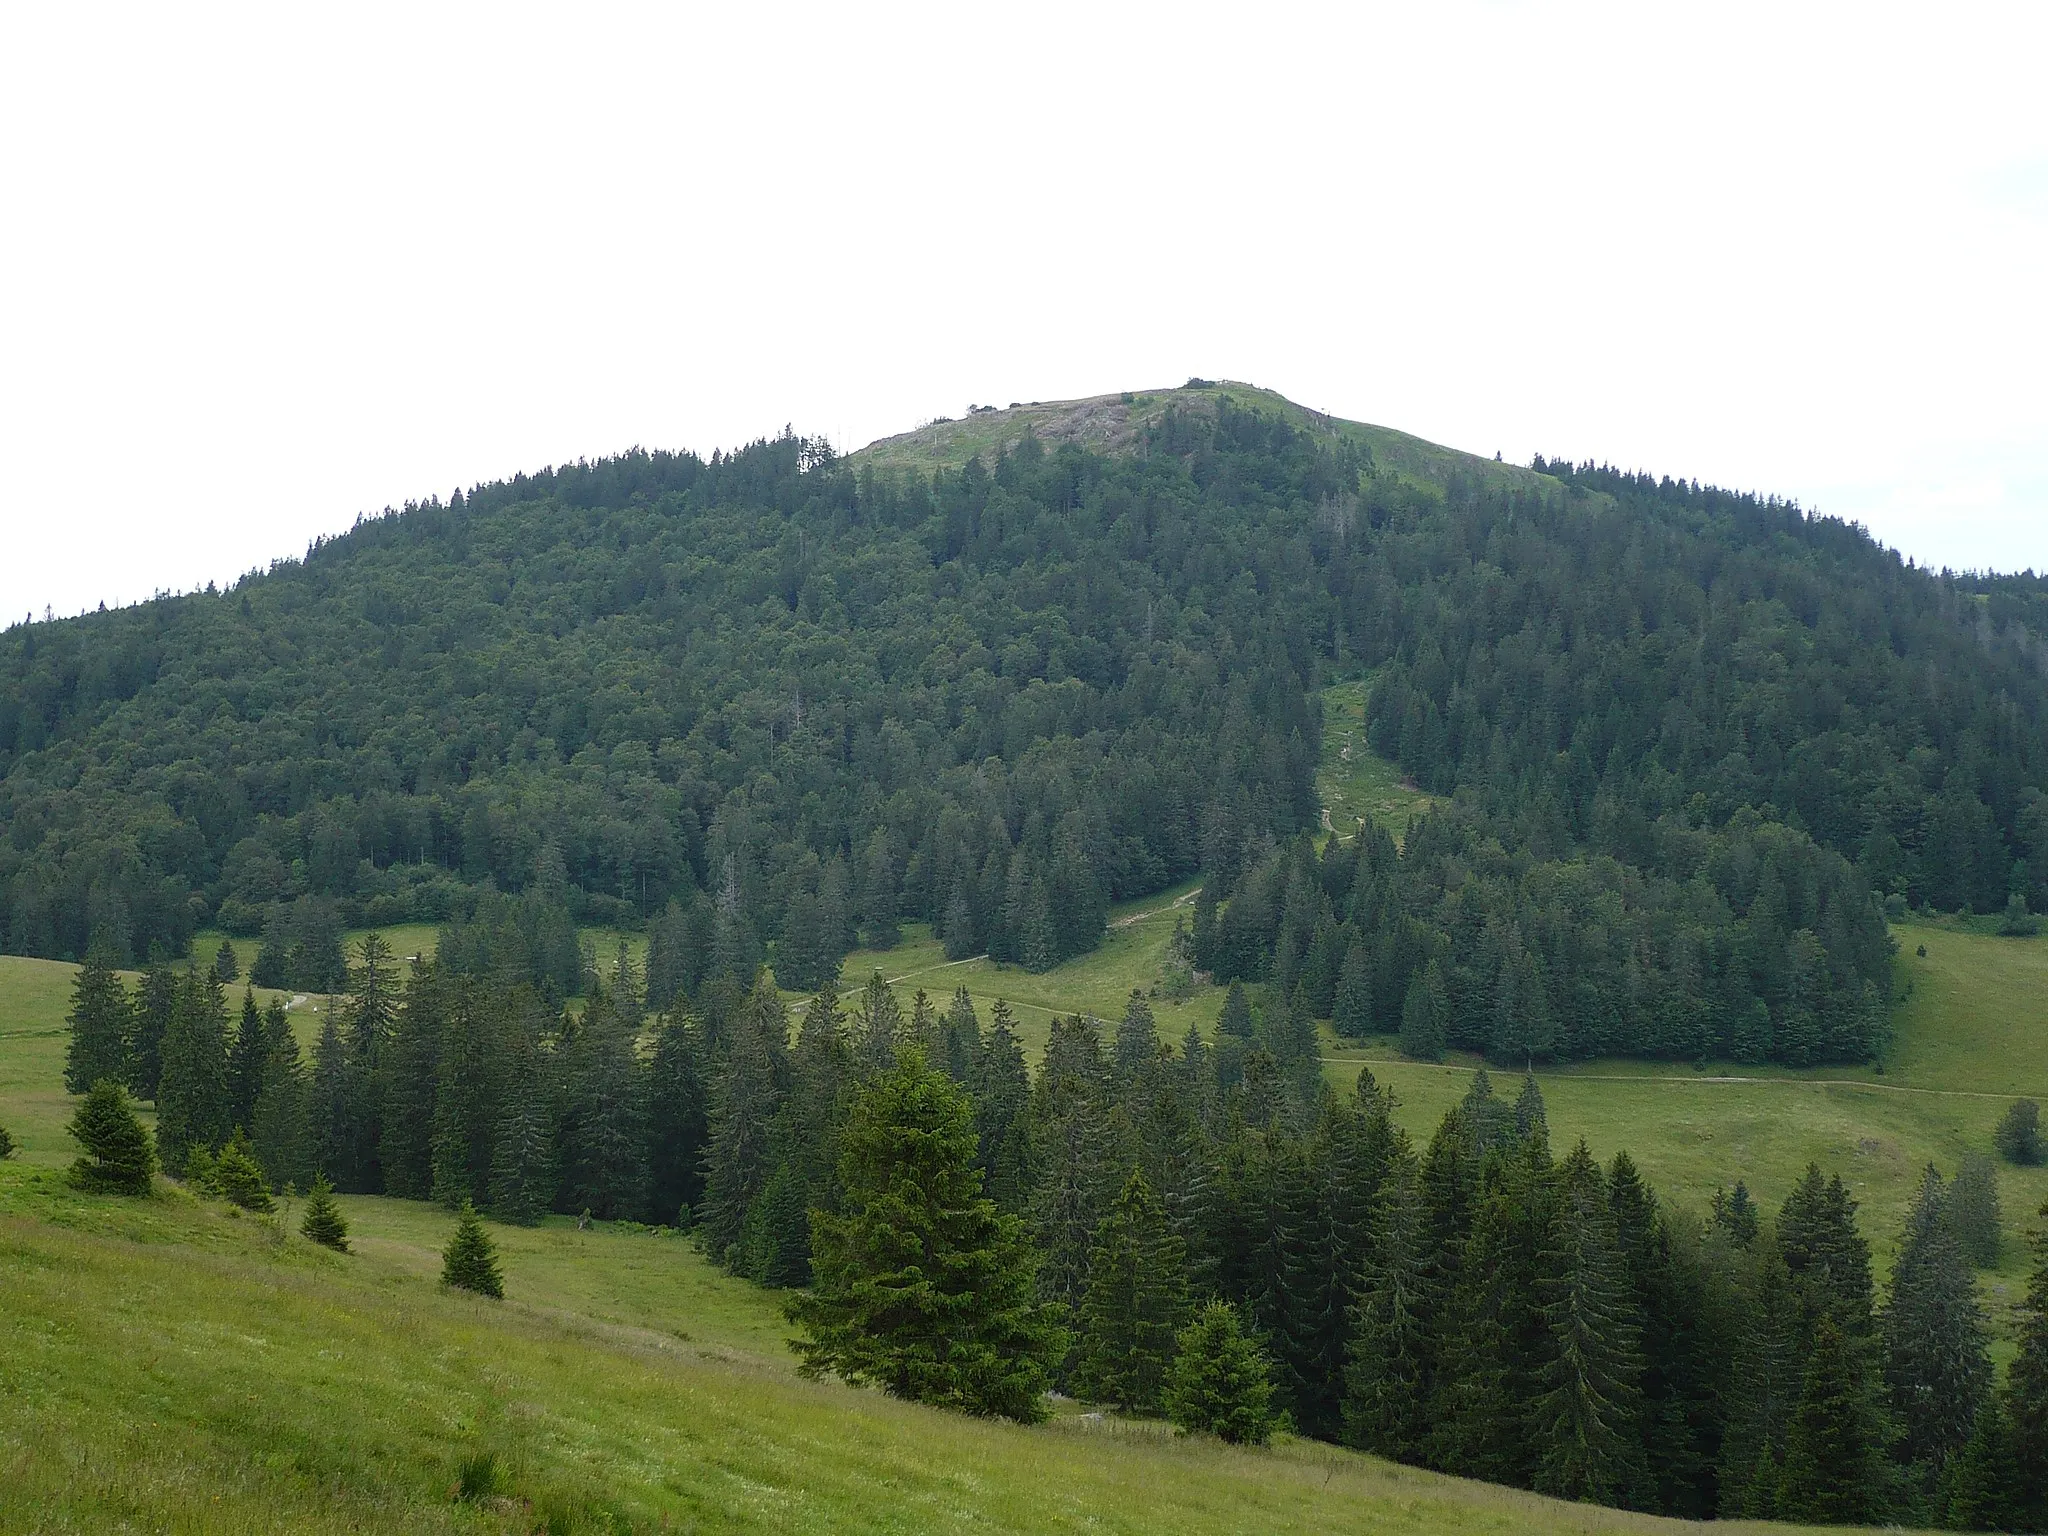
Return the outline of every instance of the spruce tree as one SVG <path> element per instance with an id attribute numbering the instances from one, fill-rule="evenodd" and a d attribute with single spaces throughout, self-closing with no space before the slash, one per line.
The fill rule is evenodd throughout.
<path id="1" fill-rule="evenodd" d="M 433 963 L 416 957 L 386 1053 L 379 1158 L 386 1194 L 415 1199 L 430 1198 L 433 1188 L 433 1128 L 446 1004 L 455 979 Z"/>
<path id="2" fill-rule="evenodd" d="M 387 1064 L 400 1003 L 389 945 L 373 930 L 358 943 L 356 965 L 347 970 L 348 992 L 344 1009 L 347 1043 L 348 1146 L 344 1157 L 350 1178 L 337 1186 L 347 1192 L 382 1193 L 385 1187 L 380 1160 L 385 1096 L 389 1075 Z"/>
<path id="3" fill-rule="evenodd" d="M 1949 1218 L 1947 1189 L 1930 1165 L 1907 1218 L 1880 1327 L 1884 1356 L 1884 1378 L 1900 1433 L 1899 1451 L 1908 1461 L 1922 1463 L 1936 1478 L 1968 1439 L 1991 1380 L 1986 1328 L 1971 1267 Z"/>
<path id="4" fill-rule="evenodd" d="M 231 941 L 224 937 L 216 951 L 213 963 L 213 971 L 216 978 L 225 985 L 240 978 L 240 965 L 238 957 Z"/>
<path id="5" fill-rule="evenodd" d="M 1838 1173 L 1824 1181 L 1817 1165 L 1811 1164 L 1782 1207 L 1777 1223 L 1777 1245 L 1801 1295 L 1802 1328 L 1809 1338 L 1820 1314 L 1831 1314 L 1846 1336 L 1857 1341 L 1870 1334 L 1874 1325 L 1873 1292 L 1869 1247 L 1856 1225 L 1857 1206 Z"/>
<path id="6" fill-rule="evenodd" d="M 214 1161 L 211 1183 L 215 1193 L 236 1206 L 260 1213 L 268 1213 L 274 1209 L 266 1178 L 255 1157 L 245 1132 L 238 1128 Z"/>
<path id="7" fill-rule="evenodd" d="M 1971 1263 L 1980 1268 L 1994 1268 L 1998 1264 L 2002 1238 L 1995 1164 L 1979 1153 L 1965 1152 L 1948 1196 L 1949 1219 Z"/>
<path id="8" fill-rule="evenodd" d="M 1120 1093 L 1127 1093 L 1147 1076 L 1157 1063 L 1160 1046 L 1155 1017 L 1142 992 L 1132 989 L 1116 1033 L 1112 1059 L 1113 1077 Z"/>
<path id="9" fill-rule="evenodd" d="M 73 1163 L 69 1176 L 79 1187 L 96 1192 L 141 1196 L 152 1193 L 152 1175 L 156 1162 L 148 1131 L 142 1126 L 119 1083 L 104 1078 L 93 1086 L 72 1116 L 68 1129 L 87 1154 Z"/>
<path id="10" fill-rule="evenodd" d="M 74 980 L 72 1005 L 67 1019 L 70 1029 L 65 1068 L 65 1089 L 72 1095 L 84 1095 L 102 1078 L 125 1083 L 134 1077 L 130 1054 L 134 1010 L 114 967 L 114 955 L 104 938 L 92 944 Z"/>
<path id="11" fill-rule="evenodd" d="M 305 1132 L 311 1166 L 341 1189 L 349 1186 L 349 1164 L 354 1148 L 352 1108 L 349 1097 L 352 1076 L 348 1067 L 346 1039 L 334 1009 L 330 1007 L 323 1016 L 321 1029 L 314 1046 L 304 1101 Z"/>
<path id="12" fill-rule="evenodd" d="M 308 1194 L 300 1230 L 309 1240 L 342 1253 L 348 1252 L 346 1220 L 334 1198 L 331 1184 L 322 1176 L 317 1176 Z"/>
<path id="13" fill-rule="evenodd" d="M 764 1284 L 781 1287 L 806 1285 L 811 1279 L 810 1211 L 838 1208 L 836 1157 L 851 1063 L 836 1007 L 828 995 L 810 1003 L 789 1059 L 790 1086 L 770 1127 L 770 1156 L 774 1170 L 751 1210 L 742 1244 L 745 1256 L 735 1267 Z"/>
<path id="14" fill-rule="evenodd" d="M 461 1205 L 457 1227 L 445 1249 L 442 1281 L 445 1287 L 464 1290 L 495 1299 L 503 1299 L 503 1282 L 494 1244 L 472 1206 L 465 1202 Z"/>
<path id="15" fill-rule="evenodd" d="M 490 1181 L 492 1215 L 514 1225 L 531 1226 L 537 1224 L 553 1202 L 557 1185 L 555 1105 L 547 1072 L 547 1059 L 533 1029 L 515 1024 L 510 1033 L 497 1139 L 492 1151 Z M 581 1193 L 572 1189 L 570 1199 L 574 1203 Z"/>
<path id="16" fill-rule="evenodd" d="M 706 1092 L 693 1029 L 687 1017 L 673 1008 L 657 1029 L 648 1082 L 648 1193 L 650 1217 L 655 1223 L 671 1225 L 686 1222 L 701 1199 L 706 1129 Z"/>
<path id="17" fill-rule="evenodd" d="M 432 1135 L 432 1197 L 451 1208 L 489 1202 L 493 1159 L 503 1124 L 506 1026 L 503 1014 L 509 999 L 493 993 L 472 979 L 459 977 L 446 999 Z M 323 1113 L 332 1113 L 321 1089 L 322 1064 L 315 1061 L 315 1099 Z M 343 1147 L 354 1144 L 343 1132 L 334 1137 Z M 345 1105 L 331 1107 L 345 1114 Z"/>
<path id="18" fill-rule="evenodd" d="M 910 1399 L 1029 1423 L 1046 1416 L 1042 1397 L 1050 1364 L 1065 1347 L 1050 1313 L 1035 1301 L 1032 1259 L 1019 1224 L 982 1195 L 970 1105 L 961 1091 L 914 1052 L 854 1093 L 841 1141 L 841 1213 L 813 1216 L 813 1288 L 791 1300 L 788 1311 L 805 1333 L 796 1346 L 808 1375 L 828 1371 Z"/>
<path id="19" fill-rule="evenodd" d="M 177 977 L 161 947 L 153 946 L 134 1007 L 129 1086 L 140 1097 L 154 1102 L 158 1096 L 163 1056 L 163 1044 L 170 1027 L 178 992 Z"/>
<path id="20" fill-rule="evenodd" d="M 183 1173 L 189 1153 L 196 1149 L 209 1153 L 224 1141 L 228 1132 L 229 1090 L 225 1022 L 217 983 L 210 974 L 189 970 L 179 979 L 170 1024 L 164 1038 L 162 1069 L 157 1098 L 157 1143 L 166 1170 Z"/>
<path id="21" fill-rule="evenodd" d="M 2001 1155 L 2008 1161 L 2019 1166 L 2030 1166 L 2040 1163 L 2048 1152 L 2048 1141 L 2044 1141 L 2040 1128 L 2040 1113 L 2038 1103 L 2031 1099 L 2019 1099 L 2007 1107 L 1994 1132 L 1994 1144 Z"/>
<path id="22" fill-rule="evenodd" d="M 1370 958 L 1363 941 L 1355 939 L 1349 945 L 1339 968 L 1332 1004 L 1332 1024 L 1337 1034 L 1346 1039 L 1355 1039 L 1372 1033 L 1374 1021 Z"/>
<path id="23" fill-rule="evenodd" d="M 1797 1403 L 1789 1418 L 1775 1508 L 1777 1518 L 1827 1524 L 1864 1524 L 1884 1517 L 1886 1477 L 1881 1454 L 1881 1428 L 1855 1358 L 1854 1348 L 1830 1316 L 1820 1319 Z"/>
<path id="24" fill-rule="evenodd" d="M 1748 1246 L 1756 1240 L 1761 1230 L 1761 1216 L 1744 1180 L 1738 1179 L 1732 1192 L 1717 1188 L 1710 1204 L 1714 1223 L 1739 1245 Z"/>
<path id="25" fill-rule="evenodd" d="M 1255 1029 L 1248 996 L 1241 982 L 1233 981 L 1228 989 L 1220 1012 L 1217 1029 L 1219 1035 L 1249 1042 L 1254 1037 Z"/>
<path id="26" fill-rule="evenodd" d="M 2026 1530 L 2048 1530 L 2048 1224 L 2032 1235 L 2035 1263 L 2019 1313 L 2015 1354 L 2009 1365 L 2003 1397 L 2003 1414 L 2008 1426 L 2021 1500 L 2016 1514 Z M 2037 1213 L 2048 1222 L 2048 1202 Z"/>
<path id="27" fill-rule="evenodd" d="M 1766 1248 L 1758 1257 L 1755 1273 L 1742 1308 L 1725 1412 L 1725 1428 L 1719 1464 L 1718 1513 L 1725 1518 L 1772 1518 L 1776 1513 L 1785 1437 L 1803 1380 L 1800 1303 L 1794 1280 L 1775 1248 Z"/>
<path id="28" fill-rule="evenodd" d="M 969 990 L 964 985 L 957 987 L 950 1003 L 945 1022 L 946 1049 L 937 1063 L 958 1083 L 969 1086 L 973 1081 L 980 1045 L 981 1026 Z"/>
<path id="29" fill-rule="evenodd" d="M 880 1075 L 887 1072 L 893 1063 L 902 1030 L 902 1018 L 900 1006 L 880 970 L 875 969 L 864 986 L 851 1023 L 853 1056 L 856 1069 L 865 1074 Z"/>
<path id="30" fill-rule="evenodd" d="M 1399 1034 L 1400 1049 L 1409 1059 L 1421 1061 L 1440 1061 L 1443 1057 L 1449 1025 L 1448 989 L 1440 965 L 1433 959 L 1412 978 L 1402 1003 Z"/>
<path id="31" fill-rule="evenodd" d="M 1255 1341 L 1246 1335 L 1235 1307 L 1221 1300 L 1208 1302 L 1176 1338 L 1175 1357 L 1164 1391 L 1164 1407 L 1170 1420 L 1184 1433 L 1212 1433 L 1228 1443 L 1262 1445 L 1268 1441 L 1277 1422 L 1272 1406 L 1274 1391 L 1270 1363 Z"/>
<path id="32" fill-rule="evenodd" d="M 1030 1088 L 1022 1050 L 1007 1002 L 1000 998 L 993 1004 L 990 1023 L 979 1046 L 972 1085 L 973 1111 L 977 1142 L 977 1162 L 983 1173 L 985 1191 L 1000 1210 L 1011 1215 L 1023 1212 L 1031 1197 L 1033 1178 L 1028 1115 Z"/>
<path id="33" fill-rule="evenodd" d="M 1539 1492 L 1606 1504 L 1624 1503 L 1641 1488 L 1645 1477 L 1636 1414 L 1641 1369 L 1640 1317 L 1616 1251 L 1616 1234 L 1604 1179 L 1582 1139 L 1559 1169 L 1560 1198 L 1539 1267 L 1541 1314 L 1551 1342 L 1541 1377 L 1542 1392 L 1530 1406 L 1537 1456 L 1534 1484 Z"/>
<path id="34" fill-rule="evenodd" d="M 1182 1326 L 1187 1303 L 1186 1261 L 1183 1246 L 1168 1226 L 1164 1210 L 1141 1172 L 1134 1168 L 1098 1227 L 1087 1289 L 1078 1312 L 1079 1346 L 1074 1385 L 1084 1397 L 1113 1404 L 1125 1413 L 1157 1413 L 1177 1330 Z"/>
<path id="35" fill-rule="evenodd" d="M 273 1187 L 305 1184 L 312 1176 L 310 1148 L 306 1125 L 306 1078 L 297 1041 L 282 1004 L 273 998 L 263 1015 L 263 1029 L 265 1044 L 262 1071 L 250 1128 L 255 1154 Z"/>
<path id="36" fill-rule="evenodd" d="M 1374 1206 L 1345 1373 L 1344 1440 L 1349 1444 L 1396 1460 L 1420 1461 L 1428 1442 L 1428 1401 L 1431 1349 L 1427 1328 L 1425 1225 L 1418 1164 L 1405 1144 L 1398 1146 Z"/>
<path id="37" fill-rule="evenodd" d="M 256 1101 L 260 1093 L 268 1047 L 263 1017 L 250 988 L 245 988 L 237 1025 L 229 1050 L 230 1125 L 247 1130 L 253 1130 Z"/>
<path id="38" fill-rule="evenodd" d="M 639 1057 L 637 1019 L 625 1017 L 602 987 L 592 997 L 566 1049 L 563 1127 L 564 1190 L 571 1209 L 588 1209 L 601 1220 L 637 1218 L 645 1208 L 646 1070 Z"/>
<path id="39" fill-rule="evenodd" d="M 1942 1492 L 1950 1528 L 1966 1530 L 2038 1530 L 2024 1511 L 2029 1491 L 2022 1480 L 2013 1440 L 1999 1396 L 1993 1394 L 1981 1408 L 1970 1440 L 1951 1462 Z"/>
<path id="40" fill-rule="evenodd" d="M 773 1172 L 770 1128 L 789 1084 L 786 1043 L 786 1019 L 772 992 L 757 990 L 737 1019 L 734 1034 L 714 1083 L 708 1120 L 702 1210 L 697 1229 L 706 1252 L 715 1261 L 729 1266 L 742 1256 L 736 1249 L 746 1229 L 749 1211 Z"/>

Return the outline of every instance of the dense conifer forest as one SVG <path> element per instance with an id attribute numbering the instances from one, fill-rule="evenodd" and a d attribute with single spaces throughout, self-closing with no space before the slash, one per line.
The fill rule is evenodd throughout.
<path id="1" fill-rule="evenodd" d="M 1216 1040 L 1163 1041 L 1141 993 L 1109 1029 L 1082 1015 L 1059 1019 L 1033 1072 L 1004 1002 L 917 994 L 906 1010 L 877 973 L 847 1010 L 830 989 L 792 1010 L 764 975 L 746 991 L 721 978 L 651 1020 L 630 951 L 595 980 L 582 1012 L 551 1010 L 525 979 L 475 977 L 417 960 L 404 984 L 374 934 L 355 956 L 348 993 L 305 1060 L 281 1008 L 232 1003 L 210 969 L 152 974 L 132 995 L 95 952 L 75 981 L 70 1075 L 98 1080 L 87 1106 L 148 1144 L 123 1104 L 120 1079 L 156 1096 L 158 1149 L 169 1172 L 254 1210 L 290 1186 L 431 1199 L 462 1213 L 481 1278 L 450 1281 L 500 1293 L 473 1211 L 528 1225 L 549 1213 L 688 1226 L 714 1261 L 761 1284 L 787 1288 L 805 1365 L 945 1407 L 1028 1421 L 1044 1417 L 1046 1388 L 1240 1440 L 1263 1441 L 1276 1424 L 1397 1459 L 1576 1499 L 1679 1515 L 2048 1529 L 2048 1246 L 2018 1317 L 2018 1356 L 1996 1388 L 1973 1270 L 2001 1242 L 1995 1179 L 1985 1159 L 1923 1175 L 1880 1303 L 1856 1203 L 1841 1178 L 1811 1167 L 1777 1212 L 1762 1213 L 1739 1182 L 1702 1218 L 1663 1204 L 1623 1151 L 1602 1167 L 1583 1144 L 1554 1148 L 1536 1079 L 1499 1094 L 1483 1070 L 1425 1145 L 1415 1146 L 1369 1070 L 1341 1097 L 1326 1082 L 1298 1018 L 1235 987 Z M 169 1006 L 156 1054 L 143 1056 L 157 999 Z"/>
<path id="2" fill-rule="evenodd" d="M 0 929 L 11 952 L 77 958 L 97 936 L 120 962 L 181 953 L 202 924 L 265 938 L 259 981 L 315 989 L 337 984 L 342 929 L 414 920 L 448 925 L 447 965 L 481 974 L 515 963 L 544 997 L 575 991 L 577 923 L 647 928 L 656 1005 L 769 965 L 788 990 L 820 987 L 855 943 L 886 946 L 907 918 L 931 920 L 952 952 L 1046 968 L 1097 943 L 1109 903 L 1203 876 L 1196 960 L 1221 978 L 1260 982 L 1346 1032 L 1404 1030 L 1417 1052 L 1472 1045 L 1507 1063 L 1609 1052 L 1807 1062 L 1880 1054 L 1890 1001 L 1882 904 L 1982 911 L 2048 905 L 2048 594 L 2035 578 L 1967 578 L 1916 571 L 1851 527 L 1769 500 L 1558 462 L 1504 476 L 1474 461 L 1431 480 L 1376 460 L 1371 448 L 1191 389 L 1118 454 L 1025 439 L 990 465 L 882 473 L 790 435 L 728 455 L 639 453 L 496 484 L 377 518 L 234 586 L 0 635 Z M 1380 828 L 1333 859 L 1312 843 L 1322 684 L 1367 673 L 1372 744 L 1445 804 L 1414 829 Z"/>

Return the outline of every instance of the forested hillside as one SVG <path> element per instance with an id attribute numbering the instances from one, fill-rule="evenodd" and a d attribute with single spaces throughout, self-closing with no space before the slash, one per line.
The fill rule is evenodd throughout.
<path id="1" fill-rule="evenodd" d="M 1555 463 L 1510 472 L 1217 387 L 1154 395 L 1096 447 L 981 431 L 988 453 L 949 461 L 945 430 L 931 431 L 931 470 L 841 458 L 791 435 L 726 456 L 641 454 L 529 476 L 377 518 L 233 588 L 5 632 L 0 653 L 0 918 L 11 951 L 78 956 L 98 933 L 117 958 L 182 948 L 202 923 L 271 938 L 274 977 L 310 985 L 341 924 L 455 921 L 475 970 L 514 960 L 567 986 L 574 921 L 649 926 L 654 1002 L 769 962 L 788 988 L 818 987 L 857 940 L 885 944 L 905 917 L 930 918 L 951 950 L 1045 967 L 1095 944 L 1109 903 L 1203 873 L 1202 961 L 1220 975 L 1278 984 L 1273 1005 L 1522 1058 L 1622 1050 L 1821 1061 L 1881 1050 L 1889 1001 L 1881 900 L 1983 910 L 2048 897 L 2048 667 L 2040 581 L 1938 577 L 1906 566 L 1853 529 L 1777 502 Z M 1332 853 L 1311 847 L 1322 683 L 1368 672 L 1372 742 L 1450 806 Z"/>

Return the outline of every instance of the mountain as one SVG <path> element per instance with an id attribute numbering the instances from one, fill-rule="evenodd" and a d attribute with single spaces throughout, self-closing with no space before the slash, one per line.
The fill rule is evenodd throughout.
<path id="1" fill-rule="evenodd" d="M 856 939 L 885 944 L 906 917 L 937 923 L 951 950 L 1046 967 L 1095 944 L 1109 903 L 1203 874 L 1207 968 L 1271 985 L 1326 1017 L 1354 949 L 1351 1027 L 1396 1028 L 1413 994 L 1440 1011 L 1446 1037 L 1511 1059 L 1610 1050 L 1842 1060 L 1881 1052 L 1890 996 L 1882 902 L 1993 911 L 2015 892 L 2048 904 L 2048 595 L 2038 579 L 1922 572 L 1851 527 L 1775 500 L 1559 461 L 1513 467 L 1312 412 L 1243 385 L 1181 388 L 970 413 L 844 457 L 794 435 L 711 456 L 641 452 L 524 476 L 379 516 L 235 586 L 0 634 L 0 925 L 13 952 L 74 957 L 98 934 L 120 955 L 184 948 L 199 925 L 269 934 L 281 966 L 342 923 L 454 922 L 481 963 L 519 962 L 572 986 L 574 922 L 649 926 L 666 996 L 769 960 L 787 986 L 818 985 Z M 1367 675 L 1371 744 L 1446 803 L 1411 829 L 1377 829 L 1333 852 L 1312 846 L 1323 687 Z"/>

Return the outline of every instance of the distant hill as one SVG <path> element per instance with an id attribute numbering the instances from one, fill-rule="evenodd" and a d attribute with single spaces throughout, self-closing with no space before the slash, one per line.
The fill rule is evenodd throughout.
<path id="1" fill-rule="evenodd" d="M 857 940 L 886 943 L 899 920 L 929 917 L 955 952 L 1044 967 L 1095 944 L 1109 903 L 1204 874 L 1204 961 L 1328 1017 L 1354 949 L 1351 1024 L 1397 1025 L 1412 994 L 1433 1000 L 1447 1038 L 1514 1059 L 1613 1050 L 1837 1060 L 1881 1052 L 1890 990 L 1880 901 L 1983 910 L 2048 902 L 2048 600 L 2035 579 L 1941 577 L 1910 568 L 1855 529 L 1772 500 L 1559 462 L 1513 467 L 1309 411 L 1245 385 L 1197 385 L 970 414 L 837 458 L 824 443 L 788 436 L 709 458 L 649 452 L 541 472 L 378 517 L 234 587 L 0 634 L 0 925 L 13 952 L 77 956 L 96 932 L 130 958 L 210 924 L 269 936 L 280 967 L 341 924 L 460 921 L 474 940 L 459 952 L 559 974 L 575 920 L 649 927 L 661 996 L 769 961 L 788 986 L 815 986 Z M 1370 744 L 1443 804 L 1399 844 L 1370 836 L 1335 862 L 1301 839 L 1319 825 L 1320 689 L 1344 676 L 1366 680 Z"/>

